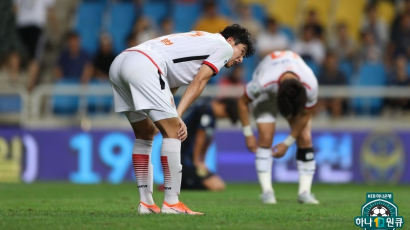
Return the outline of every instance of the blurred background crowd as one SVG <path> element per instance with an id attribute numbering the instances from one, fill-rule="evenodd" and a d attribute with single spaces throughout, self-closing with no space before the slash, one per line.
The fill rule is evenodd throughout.
<path id="1" fill-rule="evenodd" d="M 107 84 L 110 64 L 117 54 L 128 47 L 132 47 L 150 39 L 163 35 L 194 30 L 200 30 L 216 33 L 232 23 L 238 23 L 246 27 L 252 33 L 257 49 L 256 55 L 246 60 L 242 65 L 222 72 L 212 79 L 210 84 L 224 86 L 241 86 L 251 79 L 253 71 L 261 58 L 273 51 L 289 49 L 298 53 L 313 70 L 322 86 L 410 86 L 410 0 L 233 0 L 78 0 L 66 1 L 44 0 L 2 0 L 0 4 L 0 86 L 11 88 L 24 88 L 29 95 L 43 84 L 70 85 Z M 336 118 L 349 114 L 381 115 L 388 111 L 407 115 L 410 109 L 410 91 L 408 97 L 389 99 L 378 97 L 365 102 L 359 98 L 350 100 L 340 97 L 322 98 L 317 113 Z M 113 102 L 107 102 L 105 112 L 109 111 Z"/>

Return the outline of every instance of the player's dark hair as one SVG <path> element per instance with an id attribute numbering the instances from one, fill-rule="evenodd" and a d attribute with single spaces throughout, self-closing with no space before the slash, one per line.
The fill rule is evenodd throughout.
<path id="1" fill-rule="evenodd" d="M 235 124 L 239 118 L 237 106 L 237 99 L 231 98 L 222 98 L 217 101 L 225 106 L 225 110 L 228 115 L 229 118 L 233 125 L 234 124 Z"/>
<path id="2" fill-rule="evenodd" d="M 234 38 L 235 44 L 235 45 L 239 44 L 243 44 L 247 46 L 247 50 L 245 56 L 245 57 L 249 57 L 253 55 L 255 51 L 251 37 L 251 36 L 247 29 L 243 27 L 238 24 L 235 24 L 228 26 L 222 31 L 220 33 L 226 40 L 230 37 Z"/>
<path id="3" fill-rule="evenodd" d="M 277 95 L 277 102 L 279 111 L 285 118 L 289 118 L 294 117 L 302 112 L 306 103 L 307 99 L 306 90 L 302 83 L 296 79 L 293 78 L 284 80 L 280 83 Z"/>

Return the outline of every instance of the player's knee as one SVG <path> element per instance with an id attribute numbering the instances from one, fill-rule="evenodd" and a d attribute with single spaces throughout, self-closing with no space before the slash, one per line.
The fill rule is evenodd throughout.
<path id="1" fill-rule="evenodd" d="M 303 148 L 307 146 L 308 148 L 308 146 L 312 146 L 311 136 L 310 132 L 302 132 L 299 136 L 297 142 L 298 146 L 302 147 Z"/>
<path id="2" fill-rule="evenodd" d="M 273 142 L 273 138 L 269 135 L 261 135 L 258 140 L 258 146 L 261 147 L 265 148 L 269 148 L 271 147 Z"/>
<path id="3" fill-rule="evenodd" d="M 154 140 L 153 139 L 157 131 L 156 130 L 155 126 L 149 126 L 145 128 L 136 128 L 135 127 L 134 132 L 136 139 L 150 140 Z"/>

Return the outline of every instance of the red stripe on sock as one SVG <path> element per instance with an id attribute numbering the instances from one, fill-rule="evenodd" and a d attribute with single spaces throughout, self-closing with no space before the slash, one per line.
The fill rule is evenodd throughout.
<path id="1" fill-rule="evenodd" d="M 145 154 L 133 154 L 132 157 L 134 171 L 137 181 L 137 182 L 139 185 L 148 183 L 148 177 L 149 171 L 148 173 L 149 161 L 149 155 Z"/>
<path id="2" fill-rule="evenodd" d="M 164 182 L 167 186 L 170 181 L 170 172 L 168 163 L 167 156 L 161 156 L 161 160 L 164 176 Z"/>

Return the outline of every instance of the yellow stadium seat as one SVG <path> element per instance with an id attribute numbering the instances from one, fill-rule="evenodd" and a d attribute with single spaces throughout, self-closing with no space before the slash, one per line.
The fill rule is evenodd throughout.
<path id="1" fill-rule="evenodd" d="M 366 2 L 366 0 L 337 0 L 336 5 L 335 3 L 336 10 L 333 21 L 336 23 L 340 22 L 344 22 L 347 24 L 350 34 L 356 39 L 360 38 L 359 37 L 359 32 L 363 15 L 364 15 L 364 9 Z"/>
<path id="2" fill-rule="evenodd" d="M 266 6 L 268 15 L 273 16 L 282 24 L 295 28 L 297 27 L 299 9 L 301 1 L 297 0 L 269 0 L 271 1 L 266 1 L 265 6 Z"/>
<path id="3" fill-rule="evenodd" d="M 328 24 L 329 20 L 330 10 L 332 2 L 332 0 L 306 0 L 304 7 L 303 12 L 305 16 L 304 19 L 306 16 L 306 12 L 312 9 L 313 9 L 317 12 L 319 20 L 322 25 L 326 27 Z"/>
<path id="4" fill-rule="evenodd" d="M 378 4 L 378 12 L 380 16 L 384 21 L 386 24 L 390 25 L 392 21 L 394 18 L 395 12 L 394 7 L 392 3 L 388 1 L 380 1 Z"/>

